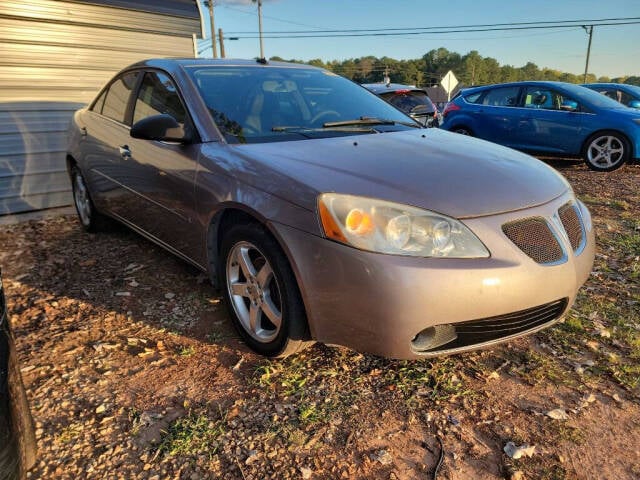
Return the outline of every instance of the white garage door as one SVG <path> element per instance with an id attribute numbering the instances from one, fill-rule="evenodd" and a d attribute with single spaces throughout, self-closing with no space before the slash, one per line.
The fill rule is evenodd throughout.
<path id="1" fill-rule="evenodd" d="M 0 0 L 0 215 L 71 204 L 70 185 L 65 168 L 66 130 L 73 111 L 90 101 L 105 82 L 118 70 L 141 59 L 156 57 L 194 57 L 193 34 L 201 35 L 201 23 L 194 0 L 190 9 L 192 15 L 180 15 L 180 8 L 170 9 L 171 2 L 159 0 L 156 4 L 170 7 L 156 9 L 166 13 L 153 13 L 109 6 L 54 0 Z M 135 4 L 136 2 L 97 1 L 93 3 Z M 186 0 L 173 1 L 185 11 Z"/>

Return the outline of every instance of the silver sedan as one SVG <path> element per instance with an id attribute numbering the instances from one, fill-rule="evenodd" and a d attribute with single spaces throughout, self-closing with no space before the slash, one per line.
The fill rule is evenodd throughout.
<path id="1" fill-rule="evenodd" d="M 489 143 L 422 126 L 360 86 L 330 72 L 305 65 L 226 60 L 151 60 L 130 66 L 115 76 L 88 107 L 76 112 L 70 129 L 67 160 L 80 222 L 88 231 L 104 228 L 106 216 L 119 221 L 209 274 L 213 284 L 221 288 L 237 331 L 252 349 L 267 356 L 288 356 L 314 341 L 347 346 L 362 351 L 395 358 L 420 358 L 463 351 L 524 335 L 553 324 L 567 312 L 590 272 L 594 256 L 594 235 L 589 213 L 560 174 L 532 157 Z"/>

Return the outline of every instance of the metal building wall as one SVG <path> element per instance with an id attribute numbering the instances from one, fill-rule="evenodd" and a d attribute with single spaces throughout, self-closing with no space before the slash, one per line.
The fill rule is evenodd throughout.
<path id="1" fill-rule="evenodd" d="M 193 34 L 201 35 L 201 24 L 195 0 L 191 16 L 152 13 L 108 6 L 57 0 L 0 0 L 0 215 L 71 204 L 70 186 L 65 169 L 66 130 L 73 111 L 90 101 L 101 87 L 115 72 L 136 61 L 152 57 L 194 57 Z M 169 12 L 172 1 L 158 0 Z M 181 11 L 185 11 L 184 0 L 177 0 Z M 136 3 L 119 1 L 119 5 Z"/>

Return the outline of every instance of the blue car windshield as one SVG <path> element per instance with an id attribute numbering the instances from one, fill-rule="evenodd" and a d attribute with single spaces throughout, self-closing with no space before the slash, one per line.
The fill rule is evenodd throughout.
<path id="1" fill-rule="evenodd" d="M 614 100 L 604 95 L 588 88 L 576 85 L 565 85 L 564 87 L 576 101 L 586 104 L 586 105 L 598 108 L 615 109 L 622 109 L 627 108 Z"/>
<path id="2" fill-rule="evenodd" d="M 375 133 L 420 128 L 416 122 L 361 86 L 325 70 L 295 67 L 257 65 L 253 66 L 206 66 L 188 67 L 187 71 L 195 84 L 220 131 L 229 143 L 256 143 Z"/>

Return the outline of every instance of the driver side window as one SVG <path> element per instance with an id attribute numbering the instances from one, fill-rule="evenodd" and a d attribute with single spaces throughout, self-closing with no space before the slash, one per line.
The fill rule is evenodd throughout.
<path id="1" fill-rule="evenodd" d="M 566 110 L 562 107 L 569 103 L 576 104 L 576 102 L 572 99 L 556 91 L 543 87 L 527 87 L 524 99 L 524 107 L 527 108 L 551 110 Z"/>

